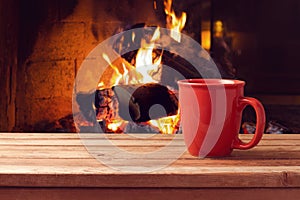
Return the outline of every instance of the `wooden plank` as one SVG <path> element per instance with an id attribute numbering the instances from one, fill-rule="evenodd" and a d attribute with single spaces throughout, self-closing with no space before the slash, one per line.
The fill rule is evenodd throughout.
<path id="1" fill-rule="evenodd" d="M 70 133 L 66 134 L 62 133 L 0 133 L 0 140 L 8 138 L 13 139 L 17 139 L 21 138 L 28 139 L 44 139 L 51 138 L 64 139 L 62 138 L 69 139 L 67 138 L 73 139 L 77 139 L 81 136 L 90 137 L 88 136 L 94 137 L 94 135 L 98 135 L 98 133 L 94 134 L 84 133 L 79 134 L 77 133 Z M 142 137 L 141 136 L 149 137 L 146 139 L 156 139 L 173 138 L 174 136 L 175 135 L 161 134 L 152 134 L 154 135 L 148 134 L 105 134 L 104 133 L 105 137 L 110 138 L 117 139 L 119 138 L 124 139 L 124 137 L 135 139 L 137 139 L 132 136 Z M 264 134 L 262 139 L 273 140 L 300 140 L 300 134 Z M 250 134 L 240 134 L 241 139 L 248 139 L 252 137 L 254 135 Z"/>
<path id="2" fill-rule="evenodd" d="M 192 173 L 191 174 L 183 173 L 179 174 L 168 172 L 170 173 L 138 174 L 118 174 L 117 172 L 113 173 L 105 173 L 104 169 L 100 174 L 92 171 L 88 173 L 86 172 L 90 169 L 85 168 L 85 171 L 78 169 L 76 173 L 73 172 L 71 176 L 69 173 L 61 174 L 47 173 L 41 174 L 32 174 L 28 173 L 24 174 L 1 174 L 0 178 L 1 178 L 0 186 L 3 187 L 107 187 L 124 187 L 133 188 L 138 187 L 163 188 L 167 187 L 182 188 L 197 188 L 201 187 L 206 188 L 212 187 L 217 188 L 231 187 L 240 188 L 244 187 L 255 188 L 268 187 L 266 188 L 289 187 L 300 187 L 299 185 L 292 185 L 289 178 L 285 178 L 286 174 L 279 172 L 268 173 L 268 171 L 252 173 L 251 172 L 245 173 L 229 171 L 215 172 L 211 171 L 210 173 L 204 172 L 196 174 Z"/>
<path id="3" fill-rule="evenodd" d="M 272 166 L 272 167 L 283 166 L 299 166 L 300 159 L 248 159 L 250 160 L 244 159 L 217 159 L 219 160 L 211 159 L 200 159 L 202 160 L 185 158 L 181 157 L 173 163 L 172 162 L 172 166 L 177 166 L 179 167 L 188 165 L 189 166 L 194 166 L 195 168 L 200 167 L 219 167 L 221 166 L 226 167 L 230 167 L 241 166 L 239 167 L 248 166 L 263 166 L 267 167 Z M 55 167 L 53 166 L 60 167 L 89 167 L 94 168 L 99 167 L 99 161 L 91 157 L 87 158 L 80 158 L 82 159 L 74 158 L 67 158 L 63 159 L 59 158 L 40 158 L 36 159 L 32 158 L 32 159 L 28 158 L 8 159 L 0 159 L 0 165 L 4 167 L 5 166 L 17 166 L 15 167 L 29 166 L 37 168 L 38 167 Z"/>
<path id="4" fill-rule="evenodd" d="M 156 139 L 154 140 L 142 140 L 138 139 L 134 140 L 124 139 L 123 140 L 119 139 L 112 139 L 108 140 L 104 139 L 87 139 L 83 140 L 77 139 L 59 139 L 54 138 L 50 139 L 37 139 L 33 140 L 27 139 L 0 139 L 0 146 L 9 145 L 15 146 L 19 145 L 23 145 L 25 146 L 29 145 L 50 146 L 60 145 L 67 146 L 77 145 L 78 146 L 82 145 L 86 143 L 90 143 L 94 142 L 96 144 L 101 145 L 105 145 L 105 143 L 111 143 L 117 145 L 133 145 L 131 146 L 138 145 L 163 145 L 167 144 L 171 142 L 176 145 L 184 145 L 184 141 L 182 140 L 177 139 L 171 140 L 173 139 L 163 140 Z M 259 144 L 259 146 L 300 146 L 300 140 L 262 140 Z"/>
<path id="5" fill-rule="evenodd" d="M 122 159 L 123 163 L 120 163 L 118 159 L 116 162 L 107 162 L 100 160 L 91 161 L 87 159 L 82 159 L 81 162 L 87 164 L 77 164 L 81 161 L 75 162 L 71 165 L 67 165 L 68 162 L 56 162 L 52 159 L 32 159 L 27 161 L 22 165 L 20 162 L 16 161 L 17 164 L 11 162 L 2 162 L 0 168 L 0 174 L 7 174 L 11 173 L 16 174 L 20 173 L 24 174 L 28 173 L 33 174 L 41 174 L 45 173 L 64 174 L 80 173 L 87 174 L 93 173 L 97 174 L 106 173 L 118 173 L 122 174 L 131 173 L 142 173 L 142 170 L 146 171 L 150 167 L 154 167 L 158 166 L 158 168 L 153 170 L 151 173 L 160 173 L 160 169 L 164 173 L 182 174 L 180 173 L 189 174 L 201 174 L 217 172 L 220 173 L 254 173 L 252 174 L 263 172 L 261 173 L 286 172 L 292 172 L 299 173 L 300 169 L 300 166 L 288 165 L 289 164 L 281 165 L 278 162 L 277 165 L 263 164 L 258 161 L 256 164 L 250 165 L 252 164 L 247 165 L 247 162 L 242 163 L 238 162 L 224 162 L 220 164 L 217 162 L 200 162 L 180 160 L 176 161 L 173 163 L 167 163 L 155 160 L 144 162 L 140 159 L 135 159 L 128 161 Z M 126 167 L 133 167 L 137 171 L 130 172 L 126 172 Z M 45 163 L 50 160 L 53 161 L 53 164 Z M 286 162 L 293 164 L 293 161 Z M 117 170 L 111 167 L 120 168 Z M 55 165 L 56 163 L 60 163 L 60 165 Z M 252 161 L 253 164 L 256 161 Z M 263 162 L 267 164 L 267 161 Z M 39 164 L 35 163 L 39 162 Z"/>
<path id="6" fill-rule="evenodd" d="M 1 141 L 3 139 L 45 139 L 49 138 L 66 139 L 76 139 L 80 138 L 78 134 L 78 133 L 41 133 L 0 133 L 0 137 Z"/>
<path id="7" fill-rule="evenodd" d="M 139 156 L 123 157 L 112 155 L 108 158 L 113 160 L 116 167 L 132 167 L 138 171 L 134 172 L 117 171 L 96 161 L 85 149 L 78 138 L 70 137 L 66 134 L 58 137 L 54 134 L 47 135 L 37 134 L 31 134 L 28 138 L 24 137 L 15 139 L 8 137 L 4 139 L 0 138 L 1 145 L 0 150 L 0 186 L 31 187 L 148 187 L 217 187 L 300 187 L 300 169 L 299 165 L 300 155 L 300 149 L 298 145 L 285 143 L 286 145 L 281 146 L 282 141 L 293 141 L 288 134 L 288 140 L 283 140 L 284 137 L 266 136 L 264 141 L 267 145 L 259 145 L 255 148 L 245 151 L 235 150 L 231 157 L 201 159 L 191 156 L 186 152 L 178 159 L 173 160 L 161 169 L 149 173 L 145 173 L 137 170 L 148 170 L 149 164 L 156 165 L 167 159 L 172 158 L 175 148 L 184 147 L 181 139 L 176 139 L 171 146 L 156 157 L 148 159 Z M 174 136 L 162 135 L 155 135 L 149 140 L 123 135 L 109 135 L 115 144 L 124 150 L 140 152 L 149 150 L 153 151 L 170 142 Z M 110 152 L 110 145 L 102 144 L 94 147 L 94 152 L 104 156 Z M 249 136 L 241 136 L 247 139 Z"/>
<path id="8" fill-rule="evenodd" d="M 0 160 L 9 158 L 13 159 L 18 158 L 27 158 L 29 159 L 34 158 L 38 159 L 49 158 L 59 158 L 64 159 L 77 158 L 79 159 L 90 158 L 91 156 L 84 146 L 65 146 L 62 145 L 58 146 L 8 146 L 10 147 L 2 146 L 0 149 Z M 217 160 L 223 159 L 240 160 L 250 161 L 248 160 L 252 159 L 268 159 L 272 160 L 277 159 L 300 159 L 300 146 L 286 146 L 273 148 L 270 146 L 259 146 L 255 148 L 250 150 L 234 150 L 231 156 L 227 157 L 219 158 L 213 158 Z M 153 152 L 157 150 L 160 150 L 166 146 L 159 145 L 145 145 L 129 146 L 124 145 L 120 146 L 93 146 L 88 148 L 90 153 L 108 155 L 116 150 L 113 148 L 118 148 L 118 151 L 126 151 L 134 153 L 138 153 L 139 154 L 135 157 L 139 157 L 140 152 Z M 184 151 L 185 147 L 183 146 L 168 146 L 168 148 L 164 149 L 157 159 L 163 159 L 174 156 L 171 154 L 174 153 L 173 148 L 181 147 L 183 151 L 182 150 L 183 156 L 182 154 L 181 158 L 185 158 L 198 160 L 198 157 L 193 157 Z M 134 155 L 131 155 L 131 158 L 134 158 Z"/>
<path id="9" fill-rule="evenodd" d="M 138 133 L 128 134 L 113 134 L 91 133 L 67 133 L 69 134 L 59 133 L 0 133 L 0 139 L 28 139 L 32 140 L 37 139 L 68 139 L 91 138 L 95 138 L 100 137 L 117 140 L 118 139 L 123 139 L 121 140 L 125 139 L 123 138 L 136 140 L 137 139 L 143 139 L 143 138 L 148 140 L 155 139 L 153 140 L 159 139 L 161 140 L 166 139 L 170 139 L 178 137 L 182 140 L 182 135 L 180 134 L 175 135 L 169 134 L 142 134 Z"/>
<path id="10" fill-rule="evenodd" d="M 278 188 L 274 189 L 258 188 L 243 188 L 239 189 L 227 188 L 222 189 L 206 188 L 165 188 L 167 189 L 157 188 L 153 189 L 145 188 L 140 189 L 136 188 L 131 189 L 129 188 L 0 188 L 0 199 L 11 200 L 21 199 L 24 200 L 64 200 L 68 199 L 77 200 L 97 200 L 102 199 L 117 200 L 121 199 L 125 200 L 148 199 L 155 199 L 160 200 L 171 199 L 175 200 L 179 199 L 198 200 L 204 199 L 207 200 L 240 200 L 241 198 L 244 200 L 264 200 L 268 199 L 277 200 L 281 200 L 285 199 L 292 200 L 298 200 L 300 195 L 300 191 L 298 188 L 284 189 Z"/>
<path id="11" fill-rule="evenodd" d="M 172 147 L 177 148 L 182 147 L 186 148 L 184 144 L 178 143 L 171 144 L 168 142 L 159 142 L 159 141 L 151 143 L 147 142 L 133 142 L 121 141 L 123 142 L 118 142 L 110 144 L 106 144 L 100 145 L 99 143 L 95 143 L 95 145 L 68 145 L 58 144 L 54 145 L 50 145 L 50 143 L 43 145 L 37 145 L 33 144 L 25 145 L 0 145 L 0 155 L 5 153 L 9 151 L 13 153 L 13 152 L 17 152 L 24 151 L 22 152 L 31 151 L 50 151 L 48 152 L 57 151 L 70 151 L 74 152 L 79 151 L 84 151 L 87 147 L 91 150 L 97 150 L 108 149 L 113 146 L 127 150 L 142 149 L 142 148 L 149 149 L 154 148 L 152 149 L 167 147 Z M 246 150 L 242 150 L 234 149 L 234 155 L 237 155 L 243 152 L 254 152 L 252 153 L 259 152 L 271 152 L 269 153 L 276 152 L 294 152 L 296 153 L 300 151 L 300 146 L 296 145 L 288 146 L 275 145 L 277 146 L 264 146 L 258 145 L 257 147 L 250 149 Z M 258 156 L 262 156 L 259 153 Z M 273 154 L 275 157 L 277 155 Z"/>
<path id="12" fill-rule="evenodd" d="M 34 140 L 24 139 L 16 139 L 2 140 L 2 138 L 0 141 L 0 145 L 10 145 L 14 146 L 19 145 L 23 146 L 30 145 L 37 145 L 42 146 L 46 145 L 50 146 L 57 145 L 65 146 L 72 145 L 82 145 L 81 141 L 78 139 L 71 139 L 65 140 L 57 139 L 47 140 L 43 139 L 37 140 L 39 139 Z"/>

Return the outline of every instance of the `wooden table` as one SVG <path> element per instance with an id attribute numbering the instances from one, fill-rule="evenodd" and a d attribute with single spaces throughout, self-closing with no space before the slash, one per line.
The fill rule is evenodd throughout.
<path id="1" fill-rule="evenodd" d="M 137 172 L 112 169 L 106 166 L 96 159 L 88 152 L 78 134 L 38 134 L 16 133 L 0 133 L 0 200 L 18 199 L 27 200 L 85 199 L 89 200 L 100 199 L 220 199 L 246 199 L 300 199 L 300 135 L 265 135 L 258 146 L 250 150 L 242 151 L 236 149 L 230 157 L 222 158 L 208 158 L 202 159 L 190 156 L 186 151 L 166 167 L 148 172 L 141 172 L 148 169 L 145 163 L 139 160 L 135 164 L 137 168 Z M 155 163 L 163 160 L 173 153 L 169 149 L 181 148 L 183 144 L 181 135 L 174 139 L 172 135 L 156 135 L 146 139 L 137 138 L 122 134 L 107 135 L 109 141 L 125 151 L 131 151 L 150 152 L 167 144 L 172 147 L 150 161 Z M 107 152 L 108 146 L 97 142 L 98 156 L 104 156 Z M 128 158 L 119 159 L 120 166 L 125 165 Z M 242 139 L 249 139 L 252 135 L 242 135 Z M 175 141 L 172 145 L 169 141 Z"/>

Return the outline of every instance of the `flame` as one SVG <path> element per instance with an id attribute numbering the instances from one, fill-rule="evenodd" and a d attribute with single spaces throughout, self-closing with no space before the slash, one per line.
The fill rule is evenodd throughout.
<path id="1" fill-rule="evenodd" d="M 135 61 L 135 66 L 130 66 L 132 65 L 122 63 L 121 69 L 113 64 L 105 52 L 102 56 L 109 65 L 113 70 L 114 72 L 113 76 L 110 81 L 112 82 L 111 87 L 120 84 L 125 85 L 130 84 L 153 83 L 157 83 L 158 81 L 152 78 L 152 74 L 158 71 L 161 64 L 162 54 L 157 58 L 153 60 L 153 50 L 155 47 L 155 43 L 160 37 L 160 31 L 159 26 L 154 32 L 152 37 L 149 43 L 144 39 L 141 40 L 141 47 L 138 51 Z M 132 42 L 135 38 L 134 32 L 132 35 Z"/>
<path id="2" fill-rule="evenodd" d="M 104 86 L 104 82 L 102 81 L 101 80 L 98 84 L 98 88 L 103 88 Z"/>
<path id="3" fill-rule="evenodd" d="M 158 71 L 161 64 L 162 54 L 157 57 L 159 58 L 153 59 L 153 54 L 154 54 L 153 50 L 155 47 L 155 43 L 160 37 L 160 30 L 158 26 L 154 32 L 149 42 L 147 42 L 145 38 L 141 40 L 141 48 L 138 50 L 135 61 L 135 66 L 125 65 L 123 62 L 121 67 L 113 64 L 107 54 L 102 55 L 103 59 L 107 62 L 113 71 L 113 75 L 111 79 L 111 87 L 119 84 L 123 85 L 134 84 L 157 83 L 157 80 L 153 79 L 152 74 Z M 124 125 L 124 121 L 117 119 L 113 119 L 107 126 L 108 129 L 112 131 L 118 131 L 123 123 Z M 103 88 L 104 83 L 101 80 L 97 87 Z M 131 40 L 134 41 L 135 35 L 133 32 Z M 159 122 L 160 125 L 163 122 Z"/>
<path id="4" fill-rule="evenodd" d="M 182 41 L 181 40 L 181 32 L 185 25 L 187 16 L 185 12 L 182 12 L 181 17 L 178 18 L 175 13 L 175 12 L 172 8 L 172 0 L 164 0 L 164 4 L 165 8 L 164 10 L 167 16 L 166 23 L 167 21 L 167 28 L 171 29 L 171 33 L 170 34 L 172 38 L 178 42 Z"/>
<path id="5" fill-rule="evenodd" d="M 119 132 L 125 124 L 127 124 L 124 120 L 118 119 L 119 120 L 115 119 L 113 120 L 108 124 L 107 128 L 112 131 L 115 132 Z"/>
<path id="6" fill-rule="evenodd" d="M 142 39 L 141 43 L 141 47 L 138 51 L 136 58 L 136 72 L 142 75 L 138 81 L 136 82 L 139 83 L 155 83 L 159 81 L 154 80 L 151 75 L 152 73 L 158 71 L 158 69 L 161 63 L 162 55 L 157 59 L 153 61 L 153 50 L 155 46 L 155 41 L 159 39 L 160 35 L 160 31 L 159 26 L 155 31 L 150 41 L 150 43 L 147 43 L 145 39 Z"/>
<path id="7" fill-rule="evenodd" d="M 160 130 L 162 134 L 175 134 L 179 127 L 180 115 L 178 110 L 178 113 L 175 115 L 161 118 L 154 120 L 150 120 L 149 122 L 152 126 L 156 127 Z"/>
<path id="8" fill-rule="evenodd" d="M 138 51 L 135 60 L 135 66 L 128 63 L 124 63 L 116 65 L 111 62 L 108 55 L 104 54 L 102 56 L 106 61 L 109 65 L 111 70 L 113 70 L 113 74 L 110 80 L 111 86 L 120 85 L 136 84 L 155 83 L 159 82 L 153 78 L 153 74 L 155 74 L 160 69 L 162 58 L 162 53 L 158 56 L 154 51 L 155 46 L 156 46 L 155 42 L 160 38 L 160 31 L 159 26 L 154 32 L 151 39 L 146 40 L 145 38 L 141 39 L 141 47 Z M 179 43 L 181 40 L 181 32 L 184 27 L 186 20 L 186 13 L 182 11 L 181 17 L 178 18 L 172 8 L 172 0 L 164 0 L 165 12 L 167 16 L 167 28 L 171 29 L 170 36 Z M 179 127 L 180 116 L 179 111 L 176 115 L 165 117 L 147 122 L 145 122 L 159 129 L 161 133 L 166 134 L 175 134 Z M 114 132 L 119 132 L 125 127 L 128 122 L 121 119 L 112 119 L 107 126 L 108 129 Z M 100 81 L 98 86 L 101 88 L 109 86 Z M 134 43 L 136 36 L 133 31 L 131 38 Z M 122 37 L 121 40 L 125 40 Z M 156 9 L 156 3 L 155 6 Z"/>
<path id="9" fill-rule="evenodd" d="M 201 32 L 201 39 L 202 43 L 201 46 L 205 49 L 209 51 L 211 46 L 211 34 L 209 30 L 205 30 Z"/>
<path id="10" fill-rule="evenodd" d="M 122 75 L 119 70 L 118 67 L 117 67 L 113 64 L 112 63 L 108 55 L 104 53 L 103 54 L 102 56 L 104 59 L 115 72 L 116 74 L 113 81 L 113 85 L 111 86 L 113 86 L 117 85 L 120 81 L 122 77 Z M 98 85 L 99 87 L 99 84 Z"/>

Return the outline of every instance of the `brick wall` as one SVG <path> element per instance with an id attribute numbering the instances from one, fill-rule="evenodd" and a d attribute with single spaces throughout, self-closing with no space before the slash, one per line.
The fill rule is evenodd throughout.
<path id="1" fill-rule="evenodd" d="M 32 48 L 26 52 L 30 52 L 19 67 L 18 77 L 17 122 L 16 126 L 22 129 L 29 129 L 36 124 L 50 122 L 61 118 L 72 113 L 72 93 L 74 81 L 76 73 L 85 57 L 99 43 L 113 34 L 118 27 L 123 27 L 141 22 L 145 22 L 151 24 L 159 24 L 153 9 L 151 9 L 153 1 L 146 1 L 142 4 L 135 0 L 123 1 L 110 1 L 80 0 L 77 2 L 69 0 L 69 5 L 62 5 L 59 0 L 48 2 L 48 6 L 43 8 L 47 14 L 44 20 L 33 26 L 36 30 L 35 38 L 31 44 Z M 70 8 L 75 7 L 66 14 L 63 8 Z M 32 4 L 31 9 L 39 9 Z M 23 24 L 23 30 L 28 26 Z M 31 21 L 24 21 L 30 25 Z M 26 35 L 33 37 L 31 33 Z M 23 41 L 27 39 L 23 37 L 21 37 Z M 29 45 L 25 45 L 24 49 Z M 21 56 L 24 52 L 20 52 Z"/>

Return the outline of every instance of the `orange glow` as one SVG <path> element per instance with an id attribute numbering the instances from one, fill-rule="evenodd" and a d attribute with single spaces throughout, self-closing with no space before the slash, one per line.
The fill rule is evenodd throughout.
<path id="1" fill-rule="evenodd" d="M 186 18 L 187 16 L 185 12 L 182 12 L 181 17 L 178 18 L 175 13 L 175 12 L 172 8 L 172 0 L 164 0 L 164 4 L 165 8 L 164 10 L 167 16 L 167 28 L 171 29 L 171 37 L 178 42 L 182 41 L 181 40 L 181 33 L 180 33 L 184 27 L 186 22 Z"/>
<path id="2" fill-rule="evenodd" d="M 208 29 L 207 31 L 202 31 L 201 34 L 201 41 L 202 45 L 201 45 L 204 49 L 209 50 L 210 50 L 211 44 L 211 33 Z"/>
<path id="3" fill-rule="evenodd" d="M 223 22 L 219 20 L 215 22 L 214 26 L 215 32 L 215 36 L 218 37 L 222 37 L 223 35 Z"/>
<path id="4" fill-rule="evenodd" d="M 157 4 L 156 0 L 154 0 L 153 4 L 154 10 L 157 10 Z"/>

